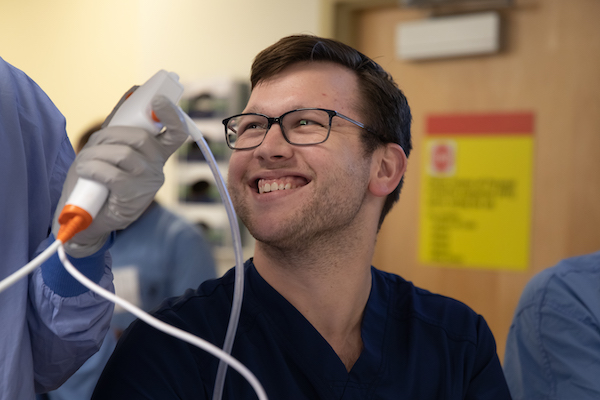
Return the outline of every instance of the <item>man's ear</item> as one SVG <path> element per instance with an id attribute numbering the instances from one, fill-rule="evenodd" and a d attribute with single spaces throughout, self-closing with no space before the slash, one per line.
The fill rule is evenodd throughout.
<path id="1" fill-rule="evenodd" d="M 371 179 L 369 185 L 369 190 L 374 196 L 383 197 L 388 195 L 396 188 L 405 172 L 407 164 L 407 158 L 401 146 L 396 143 L 388 143 L 383 147 L 374 151 L 371 172 Z"/>

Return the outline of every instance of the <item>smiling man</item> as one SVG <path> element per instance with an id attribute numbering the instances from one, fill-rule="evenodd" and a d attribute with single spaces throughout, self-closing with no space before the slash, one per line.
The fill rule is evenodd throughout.
<path id="1" fill-rule="evenodd" d="M 389 75 L 379 65 L 350 47 L 329 39 L 301 35 L 284 38 L 257 55 L 251 71 L 252 93 L 244 113 L 224 120 L 226 139 L 233 151 L 229 166 L 228 187 L 237 212 L 256 240 L 254 257 L 246 262 L 244 300 L 233 355 L 255 374 L 271 399 L 510 399 L 496 352 L 494 338 L 482 317 L 460 302 L 419 289 L 398 276 L 371 267 L 377 233 L 387 213 L 398 198 L 411 147 L 410 130 L 411 118 L 407 100 Z M 212 395 L 218 360 L 201 350 L 137 322 L 125 333 L 98 385 L 94 399 L 209 399 Z M 155 312 L 156 317 L 222 346 L 229 316 L 234 279 L 232 270 L 221 279 L 205 283 L 177 299 L 171 299 Z M 236 372 L 230 371 L 225 382 L 224 399 L 256 399 L 251 386 Z"/>

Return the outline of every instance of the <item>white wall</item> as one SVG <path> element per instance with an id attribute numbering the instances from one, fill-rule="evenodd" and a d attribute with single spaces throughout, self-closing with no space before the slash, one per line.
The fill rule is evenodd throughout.
<path id="1" fill-rule="evenodd" d="M 67 118 L 67 129 L 73 142 L 93 122 L 104 118 L 124 91 L 134 84 L 141 83 L 160 68 L 177 72 L 183 82 L 208 76 L 233 76 L 246 78 L 254 55 L 281 37 L 293 33 L 320 33 L 321 0 L 59 0 L 0 0 L 0 56 L 32 77 L 46 92 Z"/>

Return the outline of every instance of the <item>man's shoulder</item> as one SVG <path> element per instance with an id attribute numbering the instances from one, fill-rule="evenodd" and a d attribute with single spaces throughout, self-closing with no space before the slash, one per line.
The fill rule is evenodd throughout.
<path id="1" fill-rule="evenodd" d="M 444 331 L 447 335 L 456 338 L 474 339 L 473 335 L 477 335 L 478 327 L 483 318 L 474 311 L 467 305 L 456 299 L 421 288 L 395 274 L 375 270 L 376 278 L 386 282 L 385 286 L 390 292 L 390 315 L 399 320 Z"/>
<path id="2" fill-rule="evenodd" d="M 597 302 L 597 288 L 600 281 L 600 251 L 593 253 L 572 257 L 562 260 L 555 265 L 540 272 L 530 279 L 522 293 L 519 305 L 519 310 L 534 306 L 539 307 L 551 307 L 557 310 L 568 308 L 571 313 L 573 307 L 590 302 Z"/>
<path id="3" fill-rule="evenodd" d="M 373 268 L 375 276 L 384 281 L 391 291 L 397 295 L 397 301 L 407 301 L 416 302 L 421 305 L 435 309 L 441 308 L 445 309 L 448 308 L 460 310 L 467 312 L 473 312 L 469 306 L 458 300 L 444 295 L 432 292 L 424 288 L 416 286 L 410 281 L 408 281 L 398 275 Z"/>
<path id="4" fill-rule="evenodd" d="M 576 256 L 564 259 L 554 266 L 537 275 L 557 276 L 562 279 L 567 280 L 572 278 L 577 279 L 577 276 L 598 276 L 600 273 L 600 251 L 598 251 L 593 253 Z"/>

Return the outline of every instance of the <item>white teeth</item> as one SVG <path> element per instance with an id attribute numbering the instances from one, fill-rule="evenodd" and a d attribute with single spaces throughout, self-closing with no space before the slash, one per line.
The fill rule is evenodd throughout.
<path id="1" fill-rule="evenodd" d="M 263 180 L 260 180 L 258 184 L 258 190 L 260 194 L 280 190 L 287 190 L 292 189 L 292 185 L 290 182 L 286 183 L 280 182 L 282 183 L 271 182 L 273 183 L 266 183 L 265 184 Z"/>

